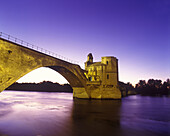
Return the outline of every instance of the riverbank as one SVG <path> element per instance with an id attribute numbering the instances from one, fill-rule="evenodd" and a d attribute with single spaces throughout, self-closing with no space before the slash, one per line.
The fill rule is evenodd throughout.
<path id="1" fill-rule="evenodd" d="M 22 91 L 31 91 L 46 92 L 68 92 L 72 93 L 73 91 L 72 87 L 68 84 L 60 85 L 59 83 L 55 83 L 48 81 L 42 81 L 44 82 L 36 83 L 17 83 L 17 82 L 8 87 L 6 90 L 10 90 L 13 91 L 11 90 Z"/>

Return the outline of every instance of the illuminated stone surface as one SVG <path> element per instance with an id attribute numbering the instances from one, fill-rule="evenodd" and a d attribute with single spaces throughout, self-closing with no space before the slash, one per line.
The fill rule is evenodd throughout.
<path id="1" fill-rule="evenodd" d="M 110 99 L 120 99 L 121 97 L 121 93 L 118 86 L 118 60 L 114 57 L 111 56 L 107 57 L 102 57 L 102 61 L 100 62 L 93 62 L 93 57 L 91 53 L 90 53 L 87 58 L 87 60 L 85 63 L 85 68 L 86 72 L 85 74 L 88 80 L 87 85 L 87 90 L 90 90 L 90 96 L 91 98 Z"/>
<path id="2" fill-rule="evenodd" d="M 73 97 L 80 98 L 84 98 L 91 99 L 89 98 L 102 99 L 120 99 L 121 95 L 117 85 L 118 81 L 117 60 L 115 57 L 102 57 L 102 62 L 93 63 L 93 59 L 92 54 L 88 55 L 88 59 L 85 65 L 85 70 L 81 69 L 79 65 L 73 64 L 62 60 L 57 58 L 55 58 L 45 54 L 22 46 L 0 38 L 0 92 L 2 91 L 19 79 L 23 76 L 35 69 L 42 67 L 48 67 L 60 73 L 69 82 L 73 89 Z"/>

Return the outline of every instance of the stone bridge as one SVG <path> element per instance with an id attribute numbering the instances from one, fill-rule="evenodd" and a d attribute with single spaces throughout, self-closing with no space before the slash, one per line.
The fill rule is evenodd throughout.
<path id="1" fill-rule="evenodd" d="M 0 87 L 0 93 L 23 76 L 35 69 L 42 67 L 48 67 L 56 71 L 62 75 L 69 82 L 73 89 L 73 97 L 80 98 L 87 98 L 87 99 L 91 98 L 91 92 L 87 85 L 88 81 L 87 77 L 85 75 L 85 70 L 81 69 L 79 65 L 68 62 L 45 53 L 42 53 L 41 49 L 38 49 L 41 51 L 37 51 L 38 47 L 36 46 L 37 49 L 30 49 L 30 48 L 17 43 L 17 39 L 10 40 L 9 37 L 3 38 L 0 34 Z M 24 42 L 20 40 L 20 43 Z M 28 47 L 28 42 L 27 45 Z M 98 98 L 100 97 L 95 97 Z"/>

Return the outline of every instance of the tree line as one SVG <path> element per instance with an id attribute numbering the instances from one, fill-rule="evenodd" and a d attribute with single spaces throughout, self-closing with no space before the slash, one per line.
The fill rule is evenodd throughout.
<path id="1" fill-rule="evenodd" d="M 123 96 L 125 96 L 135 94 L 139 94 L 145 96 L 161 96 L 166 95 L 166 96 L 170 95 L 170 79 L 165 80 L 167 81 L 162 82 L 162 80 L 149 79 L 147 82 L 144 80 L 139 80 L 139 81 L 135 86 L 135 87 L 130 83 L 124 84 L 126 83 L 120 82 L 119 81 L 119 86 Z"/>
<path id="2" fill-rule="evenodd" d="M 44 82 L 36 83 L 18 83 L 16 82 L 7 88 L 6 90 L 11 90 L 26 91 L 33 91 L 48 92 L 71 92 L 72 94 L 73 90 L 72 87 L 68 84 L 61 85 L 58 83 L 54 83 L 50 81 L 42 81 Z"/>
<path id="3" fill-rule="evenodd" d="M 155 96 L 170 95 L 170 79 L 168 79 L 162 83 L 162 81 L 160 80 L 149 79 L 147 82 L 144 80 L 140 80 L 138 84 L 136 84 L 135 89 L 137 93 L 137 94 L 146 95 Z"/>

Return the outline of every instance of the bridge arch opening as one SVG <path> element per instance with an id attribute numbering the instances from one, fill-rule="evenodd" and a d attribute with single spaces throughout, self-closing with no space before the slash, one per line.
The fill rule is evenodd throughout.
<path id="1" fill-rule="evenodd" d="M 76 64 L 74 67 L 66 67 L 59 65 L 55 66 L 54 64 L 53 66 L 49 66 L 39 67 L 32 70 L 27 73 L 21 75 L 23 76 L 18 77 L 13 83 L 16 81 L 20 83 L 21 82 L 39 83 L 44 86 L 44 89 L 40 89 L 40 91 L 38 87 L 37 91 L 57 92 L 73 92 L 73 97 L 77 97 L 78 96 L 81 98 L 89 98 L 89 94 L 86 92 L 86 88 L 84 85 L 85 82 L 84 81 L 82 74 L 83 71 L 79 70 L 79 68 Z M 38 71 L 42 69 L 45 69 L 49 71 L 48 76 L 51 75 L 54 77 L 55 75 L 55 80 L 52 80 L 52 82 L 55 83 L 57 82 L 59 84 L 65 84 L 61 87 L 59 87 L 60 89 L 57 88 L 58 85 L 56 84 L 56 89 L 54 84 L 52 88 L 45 87 L 48 86 L 50 84 L 51 86 L 51 83 L 49 82 L 41 82 L 44 81 L 51 81 L 51 80 L 43 79 L 39 79 L 38 81 L 34 81 L 36 80 L 32 78 L 31 79 L 29 82 L 29 77 L 34 77 L 36 78 L 40 76 L 45 75 L 43 71 Z M 35 89 L 36 90 L 33 86 L 34 86 L 33 84 L 31 91 Z M 37 76 L 35 73 L 36 71 L 38 74 Z M 24 82 L 24 78 L 26 79 L 27 77 L 27 81 L 25 80 Z M 60 82 L 61 80 L 61 79 L 65 82 Z M 27 89 L 25 90 L 29 91 L 29 89 Z M 11 86 L 10 90 L 12 88 Z M 29 86 L 27 87 L 29 88 Z M 32 75 L 34 76 L 31 76 Z M 20 80 L 17 80 L 18 79 Z"/>
<path id="2" fill-rule="evenodd" d="M 45 81 L 50 81 L 55 83 L 56 82 L 60 84 L 67 84 L 69 83 L 61 74 L 54 70 L 50 68 L 46 67 L 41 67 L 39 68 L 38 68 L 30 72 L 22 77 L 18 80 L 16 81 L 19 83 L 27 82 L 30 83 L 37 83 Z"/>
<path id="3" fill-rule="evenodd" d="M 25 91 L 35 91 L 52 92 L 73 92 L 73 88 L 72 88 L 67 80 L 59 73 L 57 71 L 47 67 L 40 67 L 30 72 L 16 81 L 18 83 L 14 83 L 14 86 L 9 87 L 10 90 L 14 88 L 15 89 L 17 89 Z"/>

